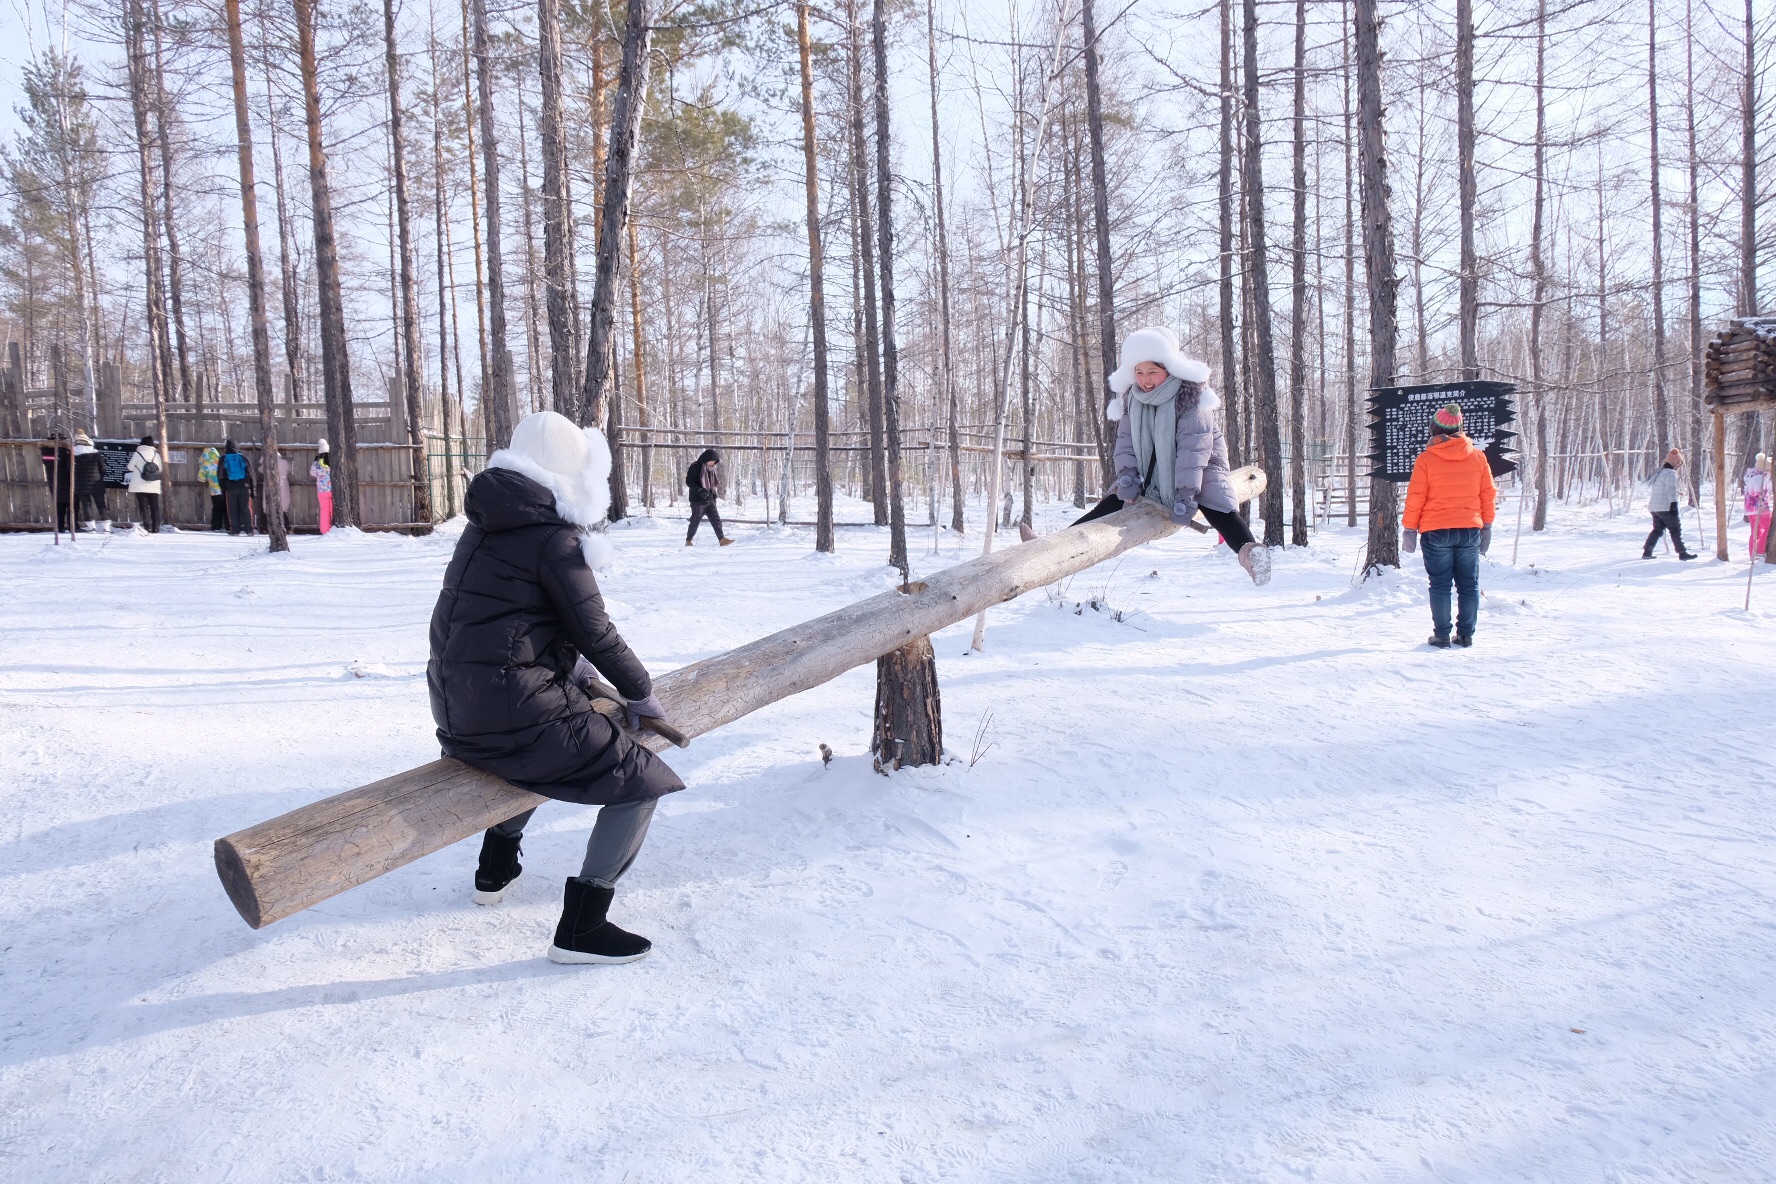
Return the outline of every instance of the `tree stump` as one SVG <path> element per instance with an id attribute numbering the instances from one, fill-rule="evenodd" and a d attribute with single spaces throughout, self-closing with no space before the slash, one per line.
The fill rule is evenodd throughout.
<path id="1" fill-rule="evenodd" d="M 878 658 L 878 679 L 871 749 L 879 771 L 940 763 L 942 753 L 941 707 L 934 650 L 928 637 L 921 637 Z"/>

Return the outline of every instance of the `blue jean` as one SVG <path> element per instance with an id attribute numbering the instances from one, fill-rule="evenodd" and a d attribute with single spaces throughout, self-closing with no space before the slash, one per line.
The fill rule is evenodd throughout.
<path id="1" fill-rule="evenodd" d="M 1452 582 L 1458 593 L 1456 633 L 1471 636 L 1474 631 L 1479 604 L 1478 571 L 1480 528 L 1453 528 L 1422 533 L 1420 537 L 1424 566 L 1429 577 L 1430 603 L 1436 634 L 1446 637 L 1450 634 L 1450 603 Z"/>

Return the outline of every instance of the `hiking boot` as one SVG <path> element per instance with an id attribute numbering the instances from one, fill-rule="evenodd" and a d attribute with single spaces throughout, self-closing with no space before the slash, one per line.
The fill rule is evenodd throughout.
<path id="1" fill-rule="evenodd" d="M 650 952 L 652 943 L 644 937 L 629 933 L 605 919 L 614 895 L 614 888 L 570 876 L 565 883 L 563 912 L 547 955 L 551 961 L 562 964 L 615 964 L 636 961 Z"/>
<path id="2" fill-rule="evenodd" d="M 1683 552 L 1678 555 L 1679 561 L 1687 561 L 1697 559 L 1698 555 L 1694 553 L 1687 552 Z"/>
<path id="3" fill-rule="evenodd" d="M 474 880 L 474 902 L 479 905 L 492 905 L 500 902 L 507 887 L 521 875 L 522 867 L 518 859 L 521 849 L 521 836 L 507 838 L 491 828 L 485 832 L 478 866 Z"/>
<path id="4" fill-rule="evenodd" d="M 719 544 L 721 547 L 725 547 L 733 545 L 734 540 L 726 538 L 719 539 Z"/>
<path id="5" fill-rule="evenodd" d="M 1441 649 L 1449 648 L 1450 644 L 1450 640 L 1447 634 L 1437 632 L 1433 632 L 1427 640 L 1427 644 L 1433 647 Z"/>
<path id="6" fill-rule="evenodd" d="M 1462 632 L 1458 631 L 1454 637 L 1454 644 L 1462 648 L 1470 648 L 1473 643 L 1473 637 L 1471 633 Z"/>
<path id="7" fill-rule="evenodd" d="M 1238 562 L 1251 578 L 1254 585 L 1261 586 L 1269 582 L 1271 575 L 1271 559 L 1266 548 L 1256 542 L 1248 542 L 1242 546 L 1238 554 Z"/>
<path id="8" fill-rule="evenodd" d="M 685 544 L 686 547 L 694 547 L 694 542 L 688 539 Z"/>

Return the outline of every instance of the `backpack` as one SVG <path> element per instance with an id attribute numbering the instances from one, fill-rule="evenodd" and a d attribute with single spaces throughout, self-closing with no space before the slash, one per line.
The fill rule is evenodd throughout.
<path id="1" fill-rule="evenodd" d="M 227 453 L 221 458 L 224 471 L 228 479 L 235 481 L 243 480 L 247 475 L 248 467 L 244 456 L 238 453 Z"/>
<path id="2" fill-rule="evenodd" d="M 142 481 L 149 482 L 159 481 L 163 475 L 161 465 L 155 460 L 138 452 L 138 456 L 142 457 L 143 462 L 139 470 L 139 476 Z"/>

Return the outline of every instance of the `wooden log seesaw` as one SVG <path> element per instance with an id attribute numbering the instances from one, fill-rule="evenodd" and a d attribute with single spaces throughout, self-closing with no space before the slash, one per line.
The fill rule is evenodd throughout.
<path id="1" fill-rule="evenodd" d="M 640 734 L 635 739 L 655 752 L 710 731 L 788 696 L 819 686 L 860 665 L 923 642 L 931 633 L 1179 530 L 1163 508 L 1147 501 L 1086 524 L 1069 528 L 939 571 L 908 593 L 894 589 L 656 678 L 653 688 L 682 737 Z M 293 810 L 214 841 L 215 866 L 228 896 L 246 922 L 256 930 L 486 829 L 548 800 L 454 759 L 443 758 Z M 1242 503 L 1264 490 L 1263 472 L 1250 465 L 1233 474 Z"/>

